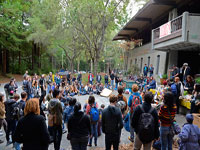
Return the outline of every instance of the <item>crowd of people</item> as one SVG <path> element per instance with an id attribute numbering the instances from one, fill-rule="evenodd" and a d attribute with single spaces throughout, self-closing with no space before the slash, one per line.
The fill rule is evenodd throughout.
<path id="1" fill-rule="evenodd" d="M 173 138 L 177 134 L 179 138 L 179 145 L 181 150 L 188 149 L 200 150 L 200 131 L 198 127 L 193 124 L 193 114 L 186 114 L 186 122 L 181 131 L 176 121 L 175 117 L 178 112 L 179 104 L 177 100 L 182 93 L 182 84 L 177 76 L 164 84 L 165 87 L 162 95 L 162 101 L 161 106 L 157 109 L 153 107 L 155 97 L 150 90 L 156 88 L 156 82 L 151 74 L 150 77 L 142 76 L 135 80 L 137 84 L 132 84 L 132 91 L 128 101 L 124 93 L 124 88 L 122 85 L 122 78 L 112 72 L 109 75 L 105 74 L 104 79 L 105 82 L 103 86 L 101 74 L 97 74 L 95 83 L 94 76 L 91 72 L 88 76 L 88 84 L 83 85 L 82 80 L 82 75 L 80 72 L 77 78 L 71 76 L 70 71 L 65 78 L 61 78 L 57 73 L 54 78 L 51 72 L 46 78 L 43 74 L 40 79 L 36 74 L 32 77 L 26 72 L 23 77 L 24 79 L 22 87 L 21 99 L 17 92 L 18 87 L 14 78 L 9 83 L 5 85 L 5 96 L 0 93 L 0 128 L 4 127 L 6 137 L 7 145 L 12 144 L 16 150 L 44 150 L 48 150 L 49 145 L 53 142 L 55 150 L 60 150 L 61 141 L 63 137 L 63 133 L 67 133 L 67 138 L 70 142 L 71 146 L 73 150 L 86 150 L 87 147 L 98 146 L 98 138 L 103 132 L 105 135 L 105 150 L 111 150 L 112 145 L 114 150 L 118 150 L 123 126 L 130 133 L 129 140 L 134 143 L 134 150 L 140 150 L 143 144 L 144 150 L 150 150 L 153 146 L 155 149 L 157 145 L 161 150 L 172 150 Z M 99 106 L 93 94 L 99 94 L 104 88 L 117 89 L 118 95 L 110 94 L 109 99 L 110 104 L 106 108 L 104 104 Z M 80 96 L 89 94 L 87 102 L 82 106 L 74 96 L 76 95 Z M 196 91 L 195 99 L 198 98 L 198 92 Z M 194 87 L 194 90 L 198 88 Z M 0 142 L 3 143 L 2 139 Z"/>

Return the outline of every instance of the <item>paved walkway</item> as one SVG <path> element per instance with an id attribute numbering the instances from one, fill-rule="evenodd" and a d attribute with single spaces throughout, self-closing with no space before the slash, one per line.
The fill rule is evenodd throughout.
<path id="1" fill-rule="evenodd" d="M 66 136 L 68 135 L 64 134 L 63 135 L 61 144 L 61 148 L 64 150 L 71 150 L 70 144 L 68 140 L 67 141 Z M 109 102 L 108 98 L 95 95 L 96 101 L 99 105 L 100 106 L 101 104 L 105 104 L 106 108 L 109 104 Z M 127 132 L 123 129 L 121 139 L 121 144 L 126 144 L 130 143 L 128 139 L 129 133 Z M 87 95 L 85 96 L 76 96 L 77 100 L 82 104 L 82 106 L 84 105 L 86 100 L 87 100 L 89 96 Z M 103 135 L 98 138 L 98 147 L 105 147 L 105 140 L 104 135 Z M 176 119 L 179 124 L 180 125 L 182 126 L 183 125 L 185 121 L 185 117 L 182 115 L 176 115 Z M 0 150 L 13 150 L 12 145 L 6 146 L 6 142 L 2 143 L 4 144 L 0 144 Z M 3 83 L 0 87 L 0 92 L 4 92 L 3 87 L 4 86 Z M 53 145 L 52 143 L 49 148 L 49 150 L 54 150 Z M 20 87 L 17 93 L 20 94 L 22 90 Z M 1 139 L 5 140 L 5 133 L 3 137 L 2 135 L 0 138 Z M 18 86 L 21 86 L 22 82 L 20 82 L 19 81 Z M 94 147 L 90 148 L 88 149 L 91 150 L 95 149 L 95 147 Z M 130 95 L 126 95 L 127 99 L 129 96 Z M 114 94 L 117 94 L 115 91 Z"/>

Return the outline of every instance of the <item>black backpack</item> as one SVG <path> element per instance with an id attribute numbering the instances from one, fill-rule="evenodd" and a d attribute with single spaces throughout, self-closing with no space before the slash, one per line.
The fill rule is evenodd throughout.
<path id="1" fill-rule="evenodd" d="M 141 113 L 138 123 L 138 134 L 139 138 L 143 144 L 146 144 L 152 141 L 153 139 L 154 141 L 154 132 L 155 128 L 153 127 L 155 127 L 154 123 L 154 119 L 151 113 L 153 112 L 154 108 L 152 108 L 149 110 L 150 111 L 146 113 L 143 108 L 141 104 L 139 107 L 140 107 L 142 111 L 142 115 Z"/>
<path id="2" fill-rule="evenodd" d="M 13 119 L 18 120 L 22 117 L 23 117 L 24 113 L 22 107 L 23 107 L 23 103 L 19 102 L 16 103 L 12 105 L 13 108 L 11 114 Z"/>

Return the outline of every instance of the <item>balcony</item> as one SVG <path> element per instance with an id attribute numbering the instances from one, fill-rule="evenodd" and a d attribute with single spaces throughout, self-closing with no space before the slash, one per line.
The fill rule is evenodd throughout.
<path id="1" fill-rule="evenodd" d="M 195 49 L 199 49 L 200 45 L 200 31 L 199 27 L 200 23 L 200 14 L 191 14 L 187 12 L 186 12 L 182 15 L 153 30 L 152 31 L 152 49 L 157 50 L 163 51 L 178 50 L 184 50 Z"/>

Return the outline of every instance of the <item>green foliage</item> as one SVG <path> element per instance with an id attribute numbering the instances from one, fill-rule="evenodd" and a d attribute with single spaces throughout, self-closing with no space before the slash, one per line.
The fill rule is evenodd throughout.
<path id="1" fill-rule="evenodd" d="M 199 84 L 200 84 L 200 77 L 199 77 L 195 79 L 196 83 Z"/>
<path id="2" fill-rule="evenodd" d="M 163 74 L 162 77 L 162 79 L 167 79 L 168 78 L 167 74 Z"/>

